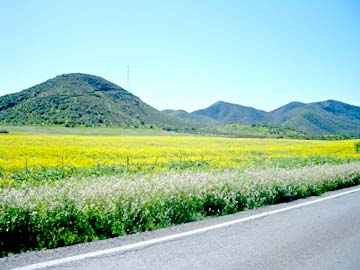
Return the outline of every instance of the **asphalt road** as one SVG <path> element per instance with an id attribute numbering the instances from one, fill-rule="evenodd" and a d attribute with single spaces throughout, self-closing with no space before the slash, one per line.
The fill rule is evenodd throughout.
<path id="1" fill-rule="evenodd" d="M 104 270 L 111 269 L 262 269 L 360 269 L 360 192 L 356 191 L 350 194 L 302 206 L 303 203 L 312 202 L 319 198 L 315 197 L 286 204 L 261 208 L 225 217 L 217 218 L 156 231 L 150 232 L 53 250 L 26 253 L 0 259 L 0 269 L 10 269 L 28 265 L 23 269 L 30 270 L 29 265 L 74 256 L 121 246 L 125 246 L 143 241 L 147 241 L 203 228 L 250 217 L 250 220 L 193 234 L 130 249 L 82 259 L 71 259 L 67 262 L 46 267 L 33 269 L 98 269 Z M 342 193 L 342 191 L 326 193 L 323 197 Z M 290 206 L 300 206 L 293 209 L 281 210 Z M 345 191 L 355 191 L 359 186 Z M 261 215 L 270 211 L 271 215 Z"/>

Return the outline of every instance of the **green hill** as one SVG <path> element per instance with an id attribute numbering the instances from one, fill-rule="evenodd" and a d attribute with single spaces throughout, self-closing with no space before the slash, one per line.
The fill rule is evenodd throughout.
<path id="1" fill-rule="evenodd" d="M 168 131 L 183 131 L 192 133 L 228 136 L 305 137 L 304 133 L 317 136 L 330 134 L 360 137 L 360 107 L 332 100 L 310 103 L 292 102 L 273 111 L 267 112 L 250 107 L 220 101 L 215 103 L 207 108 L 189 113 L 182 110 L 165 110 L 161 112 L 145 103 L 141 99 L 117 85 L 97 76 L 79 73 L 71 73 L 58 76 L 20 92 L 0 97 L 0 126 L 21 126 L 26 125 L 49 126 L 53 125 L 69 127 L 110 127 L 133 128 L 159 128 Z M 294 134 L 294 129 L 301 132 Z"/>
<path id="2" fill-rule="evenodd" d="M 298 130 L 304 133 L 315 135 L 326 135 L 330 134 L 360 137 L 360 107 L 355 106 L 332 100 L 317 102 L 307 104 L 298 102 L 292 102 L 273 111 L 267 112 L 244 106 L 220 101 L 204 109 L 195 111 L 189 114 L 198 117 L 200 116 L 210 118 L 220 123 L 226 124 L 231 123 L 238 123 L 248 125 L 254 125 L 267 123 L 276 126 L 280 126 Z M 180 114 L 176 116 L 183 118 Z"/>
<path id="3" fill-rule="evenodd" d="M 186 128 L 190 128 L 190 125 L 179 119 L 167 115 L 146 104 L 137 97 L 119 86 L 100 77 L 86 74 L 77 73 L 61 75 L 35 86 L 17 93 L 0 97 L 0 125 L 53 125 L 76 126 L 108 126 L 131 127 L 160 127 L 169 129 Z"/>
<path id="4" fill-rule="evenodd" d="M 267 115 L 265 111 L 258 110 L 253 108 L 235 104 L 219 101 L 205 109 L 195 111 L 190 114 L 198 116 L 204 116 L 213 119 L 219 122 L 224 124 L 234 122 L 244 124 L 253 124 L 265 122 L 267 121 Z"/>
<path id="5" fill-rule="evenodd" d="M 161 111 L 173 117 L 176 117 L 181 119 L 188 123 L 196 123 L 200 125 L 201 126 L 207 126 L 218 125 L 221 123 L 220 122 L 216 120 L 206 116 L 189 113 L 183 110 L 174 110 L 169 109 Z"/>
<path id="6" fill-rule="evenodd" d="M 269 113 L 270 114 L 272 123 L 279 124 L 300 130 L 307 133 L 316 134 L 342 134 L 359 137 L 360 135 L 360 107 L 355 106 L 332 100 L 311 103 L 307 104 L 297 103 L 295 107 L 293 102 Z"/>

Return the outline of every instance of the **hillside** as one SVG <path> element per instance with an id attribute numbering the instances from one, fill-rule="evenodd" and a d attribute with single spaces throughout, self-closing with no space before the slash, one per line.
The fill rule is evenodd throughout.
<path id="1" fill-rule="evenodd" d="M 20 92 L 0 97 L 0 125 L 6 126 L 36 125 L 43 126 L 55 125 L 69 127 L 81 126 L 90 127 L 152 128 L 159 128 L 168 131 L 183 131 L 200 134 L 216 134 L 228 136 L 272 136 L 301 137 L 301 134 L 293 134 L 293 129 L 314 136 L 333 134 L 360 137 L 360 107 L 333 100 L 309 103 L 292 102 L 275 110 L 268 112 L 250 107 L 219 101 L 206 108 L 189 113 L 182 110 L 165 110 L 161 112 L 145 103 L 141 99 L 117 85 L 97 76 L 79 73 L 71 73 L 58 76 Z M 245 125 L 227 126 L 233 123 Z M 263 124 L 268 124 L 265 132 Z M 282 134 L 273 134 L 274 130 Z M 250 130 L 246 125 L 251 125 Z M 257 125 L 256 129 L 253 125 Z"/>
<path id="2" fill-rule="evenodd" d="M 206 116 L 198 114 L 189 113 L 183 110 L 174 110 L 169 109 L 161 111 L 163 112 L 170 116 L 179 118 L 189 123 L 196 123 L 202 126 L 216 125 L 220 124 L 220 122 L 216 120 Z"/>
<path id="3" fill-rule="evenodd" d="M 223 124 L 228 123 L 234 122 L 244 124 L 254 124 L 268 121 L 267 116 L 265 111 L 258 110 L 251 107 L 248 107 L 236 104 L 229 103 L 221 101 L 219 101 L 205 109 L 195 111 L 190 114 L 198 116 L 205 116 L 213 119 Z"/>
<path id="4" fill-rule="evenodd" d="M 274 126 L 279 126 L 297 130 L 304 133 L 315 135 L 326 135 L 330 134 L 360 137 L 360 107 L 355 106 L 332 100 L 309 103 L 292 102 L 275 110 L 268 112 L 236 104 L 229 103 L 221 101 L 215 103 L 207 108 L 190 113 L 184 114 L 183 113 L 171 114 L 183 119 L 193 119 L 196 117 L 206 117 L 203 123 L 207 125 L 215 126 L 219 123 L 225 124 L 234 123 L 238 123 L 248 125 L 252 125 L 268 123 Z M 210 122 L 206 119 L 212 119 L 216 122 Z M 199 123 L 201 123 L 201 118 L 197 118 Z"/>
<path id="5" fill-rule="evenodd" d="M 355 106 L 332 100 L 317 102 L 306 104 L 297 103 L 295 107 L 293 102 L 269 113 L 271 118 L 271 122 L 275 124 L 279 124 L 300 130 L 307 133 L 316 134 L 344 134 L 354 136 L 360 136 L 360 107 Z"/>
<path id="6" fill-rule="evenodd" d="M 54 125 L 77 126 L 108 126 L 131 127 L 161 127 L 169 129 L 184 128 L 189 128 L 189 124 L 177 118 L 172 117 L 160 112 L 142 101 L 137 97 L 119 86 L 100 77 L 86 74 L 75 73 L 58 76 L 45 82 L 22 91 L 18 93 L 7 95 L 0 97 L 0 124 L 5 125 Z"/>

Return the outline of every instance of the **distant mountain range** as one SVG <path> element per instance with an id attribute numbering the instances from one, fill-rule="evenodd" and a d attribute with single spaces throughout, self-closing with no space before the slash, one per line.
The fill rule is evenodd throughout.
<path id="1" fill-rule="evenodd" d="M 207 108 L 189 113 L 168 110 L 164 111 L 170 115 L 176 116 L 185 119 L 191 119 L 196 122 L 202 122 L 201 117 L 214 120 L 216 124 L 240 123 L 241 124 L 253 124 L 269 123 L 298 130 L 310 134 L 342 134 L 359 137 L 360 135 L 360 107 L 351 105 L 333 100 L 326 100 L 328 101 L 316 102 L 307 104 L 298 102 L 292 102 L 288 104 L 270 112 L 266 112 L 262 110 L 258 110 L 253 108 L 221 101 L 215 103 Z M 207 121 L 207 123 L 214 124 L 214 122 Z"/>
<path id="2" fill-rule="evenodd" d="M 130 127 L 161 128 L 168 130 L 191 131 L 199 130 L 232 123 L 250 125 L 264 125 L 273 131 L 275 126 L 293 129 L 304 133 L 317 135 L 326 134 L 341 134 L 351 136 L 360 137 L 360 107 L 333 100 L 309 103 L 292 102 L 273 111 L 268 112 L 250 107 L 219 101 L 206 108 L 189 113 L 183 110 L 169 110 L 159 111 L 145 103 L 141 99 L 117 85 L 97 76 L 79 73 L 61 75 L 40 84 L 17 93 L 7 95 L 0 97 L 0 125 L 61 125 L 70 127 L 75 126 L 107 126 Z M 231 130 L 237 129 L 237 125 L 232 125 Z"/>

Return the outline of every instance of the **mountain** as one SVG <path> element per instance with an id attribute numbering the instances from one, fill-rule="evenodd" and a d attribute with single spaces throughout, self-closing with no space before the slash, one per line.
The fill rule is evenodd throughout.
<path id="1" fill-rule="evenodd" d="M 269 113 L 271 117 L 271 122 L 277 124 L 290 127 L 295 128 L 304 132 L 314 134 L 344 134 L 354 136 L 360 136 L 360 107 L 355 106 L 333 100 L 326 100 L 328 101 L 316 102 L 307 104 L 299 103 L 290 103 Z"/>
<path id="2" fill-rule="evenodd" d="M 216 125 L 220 124 L 220 122 L 216 120 L 206 116 L 189 113 L 184 110 L 175 110 L 168 109 L 161 111 L 163 112 L 170 116 L 179 118 L 186 122 L 191 123 L 196 123 L 200 125 L 201 126 L 209 126 Z"/>
<path id="3" fill-rule="evenodd" d="M 171 114 L 184 119 L 192 119 L 192 117 L 206 117 L 217 121 L 213 124 L 207 120 L 202 122 L 213 126 L 217 125 L 216 122 L 224 124 L 237 123 L 248 125 L 249 124 L 254 125 L 268 123 L 277 126 L 285 127 L 303 132 L 308 134 L 319 135 L 333 134 L 360 137 L 360 107 L 333 100 L 310 103 L 292 102 L 275 110 L 268 112 L 236 104 L 229 103 L 221 101 L 215 103 L 207 108 L 186 114 L 182 113 Z M 200 124 L 202 120 L 198 118 Z"/>
<path id="4" fill-rule="evenodd" d="M 179 128 L 188 128 L 190 125 L 179 119 L 167 115 L 146 104 L 137 97 L 119 86 L 100 77 L 80 73 L 62 74 L 61 75 L 35 86 L 14 94 L 7 95 L 0 97 L 0 124 L 5 125 L 54 125 L 77 126 L 94 126 L 145 127 L 160 127 L 172 129 Z"/>
<path id="5" fill-rule="evenodd" d="M 200 116 L 205 116 L 213 119 L 223 124 L 232 122 L 244 124 L 254 124 L 268 121 L 267 114 L 265 111 L 258 110 L 251 107 L 248 107 L 236 104 L 228 103 L 223 101 L 219 101 L 204 109 L 195 111 L 190 114 Z"/>
<path id="6" fill-rule="evenodd" d="M 279 108 L 274 110 L 275 111 L 270 112 L 271 118 L 275 118 L 282 119 L 282 121 L 285 121 L 290 118 L 295 116 L 298 110 L 300 110 L 306 105 L 305 103 L 297 102 L 291 102 Z"/>
<path id="7" fill-rule="evenodd" d="M 220 101 L 213 104 L 207 108 L 189 113 L 182 110 L 165 110 L 161 112 L 145 103 L 141 99 L 117 85 L 97 76 L 79 73 L 61 75 L 17 93 L 7 95 L 0 97 L 0 125 L 60 125 L 69 127 L 74 126 L 101 126 L 162 128 L 166 130 L 180 130 L 199 133 L 243 136 L 243 134 L 262 136 L 304 136 L 294 133 L 291 129 L 314 135 L 337 134 L 360 137 L 360 107 L 333 100 L 309 103 L 292 102 L 275 110 L 268 112 L 250 107 Z M 243 127 L 236 125 L 221 126 L 230 123 L 237 123 L 251 126 Z M 284 130 L 278 127 L 290 128 Z"/>

